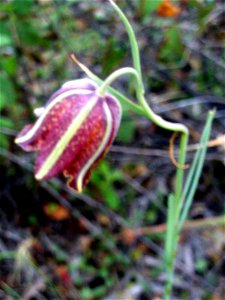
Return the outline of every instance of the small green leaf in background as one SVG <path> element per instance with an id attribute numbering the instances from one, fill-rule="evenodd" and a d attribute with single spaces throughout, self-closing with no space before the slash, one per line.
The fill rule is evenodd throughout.
<path id="1" fill-rule="evenodd" d="M 199 8 L 198 11 L 198 16 L 199 28 L 203 27 L 207 24 L 206 19 L 208 16 L 212 11 L 214 9 L 215 3 L 214 4 L 212 0 L 212 3 L 210 3 L 207 5 L 206 5 L 203 3 L 198 3 Z"/>
<path id="2" fill-rule="evenodd" d="M 75 52 L 77 54 L 81 53 L 88 50 L 97 48 L 100 49 L 104 47 L 104 41 L 100 34 L 96 31 L 92 29 L 88 29 L 90 30 L 85 31 L 85 35 L 82 31 L 82 33 L 78 33 L 76 34 L 76 38 L 72 39 L 69 44 L 70 50 Z"/>
<path id="3" fill-rule="evenodd" d="M 13 39 L 11 35 L 9 24 L 8 20 L 0 20 L 0 48 L 13 45 Z"/>
<path id="4" fill-rule="evenodd" d="M 81 295 L 83 299 L 90 299 L 92 295 L 92 294 L 91 290 L 87 287 L 84 287 L 81 291 Z"/>
<path id="5" fill-rule="evenodd" d="M 198 259 L 195 264 L 195 267 L 198 272 L 205 272 L 207 269 L 207 260 L 205 259 Z"/>
<path id="6" fill-rule="evenodd" d="M 5 57 L 0 57 L 0 65 L 3 70 L 9 75 L 11 76 L 16 74 L 17 67 L 16 63 L 16 59 L 15 56 L 3 56 Z"/>
<path id="7" fill-rule="evenodd" d="M 36 27 L 31 23 L 27 21 L 23 21 L 22 24 L 17 18 L 16 23 L 16 27 L 19 39 L 22 44 L 28 46 L 36 46 L 40 44 L 41 42 L 40 31 L 37 31 Z"/>
<path id="8" fill-rule="evenodd" d="M 136 128 L 136 124 L 133 119 L 129 119 L 131 120 L 124 120 L 121 125 L 117 136 L 117 140 L 122 142 L 123 143 L 129 143 L 133 141 Z"/>
<path id="9" fill-rule="evenodd" d="M 139 11 L 139 15 L 143 17 L 147 17 L 147 16 L 155 11 L 162 2 L 164 0 L 139 0 L 139 5 L 138 9 Z"/>
<path id="10" fill-rule="evenodd" d="M 164 61 L 171 61 L 176 62 L 182 59 L 183 53 L 183 46 L 180 34 L 179 28 L 176 26 L 171 26 L 165 33 L 165 38 L 164 42 L 161 47 L 160 52 L 160 58 Z"/>
<path id="11" fill-rule="evenodd" d="M 7 106 L 8 106 L 12 105 L 15 101 L 16 97 L 16 94 L 14 86 L 9 76 L 4 72 L 0 72 L 0 110 L 1 110 Z"/>
<path id="12" fill-rule="evenodd" d="M 3 33 L 1 33 L 0 36 L 0 47 L 2 47 L 7 46 L 12 44 L 12 40 L 10 36 L 10 35 Z"/>
<path id="13" fill-rule="evenodd" d="M 35 3 L 35 1 L 33 0 L 25 0 L 22 4 L 22 0 L 15 0 L 8 3 L 10 4 L 12 9 L 15 14 L 22 16 L 22 15 L 26 15 L 30 12 L 32 8 Z"/>
<path id="14" fill-rule="evenodd" d="M 114 183 L 122 180 L 123 178 L 122 172 L 118 170 L 112 170 L 110 166 L 106 161 L 102 161 L 98 166 L 98 168 L 93 172 L 91 180 L 92 184 L 94 184 L 101 193 L 104 198 L 105 203 L 111 208 L 114 209 L 118 208 L 120 203 L 119 196 L 114 186 Z"/>
<path id="15" fill-rule="evenodd" d="M 112 185 L 108 185 L 106 189 L 104 189 L 104 193 L 105 199 L 104 199 L 106 203 L 110 208 L 114 209 L 118 208 L 120 204 L 120 201 L 119 197 L 117 193 Z"/>
<path id="16" fill-rule="evenodd" d="M 13 122 L 9 119 L 3 116 L 0 116 L 0 128 L 7 128 L 12 129 L 14 126 Z M 9 137 L 3 133 L 0 132 L 0 148 L 2 148 L 9 149 L 10 141 L 9 142 Z"/>
<path id="17" fill-rule="evenodd" d="M 0 121 L 0 127 L 3 128 L 7 128 L 12 129 L 14 128 L 14 124 L 12 120 L 8 119 L 7 117 L 1 116 Z"/>
<path id="18" fill-rule="evenodd" d="M 117 43 L 115 38 L 113 37 L 109 39 L 104 48 L 104 52 L 101 59 L 101 63 L 103 71 L 103 76 L 107 76 L 108 75 L 113 71 L 119 67 L 122 63 L 125 56 L 126 50 L 125 52 L 122 46 Z"/>

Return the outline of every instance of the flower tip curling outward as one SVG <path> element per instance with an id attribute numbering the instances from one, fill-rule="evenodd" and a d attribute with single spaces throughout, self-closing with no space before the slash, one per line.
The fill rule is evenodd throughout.
<path id="1" fill-rule="evenodd" d="M 35 164 L 35 178 L 38 180 L 46 179 L 54 177 L 62 173 L 67 178 L 67 185 L 81 193 L 88 181 L 92 170 L 98 162 L 107 152 L 115 138 L 120 124 L 121 116 L 121 107 L 119 101 L 109 94 L 106 94 L 102 97 L 97 94 L 97 85 L 92 80 L 85 78 L 86 79 L 75 80 L 67 82 L 56 92 L 51 97 L 42 111 L 34 125 L 26 125 L 18 135 L 15 141 L 18 145 L 26 151 L 38 151 L 38 155 Z"/>

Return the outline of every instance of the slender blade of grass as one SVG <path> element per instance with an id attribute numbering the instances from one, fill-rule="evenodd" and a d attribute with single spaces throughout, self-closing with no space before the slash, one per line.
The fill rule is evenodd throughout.
<path id="1" fill-rule="evenodd" d="M 197 187 L 203 166 L 207 149 L 207 145 L 210 136 L 213 119 L 214 119 L 215 111 L 209 111 L 206 123 L 201 137 L 200 144 L 203 146 L 199 148 L 196 153 L 190 170 L 188 174 L 188 175 L 184 189 L 183 196 L 184 200 L 186 198 L 181 214 L 179 222 L 178 231 L 180 231 L 187 217 L 190 207 L 192 203 L 195 192 L 197 188 Z"/>
<path id="2" fill-rule="evenodd" d="M 175 198 L 173 194 L 170 194 L 168 199 L 168 203 L 167 220 L 167 230 L 166 234 L 165 253 L 165 262 L 167 263 L 171 255 L 173 247 L 174 226 L 174 220 L 175 222 L 174 216 L 175 202 Z"/>

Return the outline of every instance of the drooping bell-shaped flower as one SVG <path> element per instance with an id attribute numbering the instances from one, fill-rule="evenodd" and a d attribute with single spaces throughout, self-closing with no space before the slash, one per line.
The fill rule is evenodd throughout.
<path id="1" fill-rule="evenodd" d="M 26 125 L 16 138 L 15 142 L 26 151 L 39 151 L 35 164 L 35 176 L 37 180 L 52 178 L 62 173 L 68 178 L 67 185 L 80 192 L 87 183 L 92 169 L 96 166 L 97 162 L 105 155 L 116 136 L 119 126 L 121 118 L 121 109 L 120 104 L 114 97 L 107 93 L 103 96 L 98 94 L 98 86 L 91 80 L 86 78 L 67 82 L 56 92 L 51 97 L 44 108 L 38 111 L 39 117 L 34 125 Z"/>

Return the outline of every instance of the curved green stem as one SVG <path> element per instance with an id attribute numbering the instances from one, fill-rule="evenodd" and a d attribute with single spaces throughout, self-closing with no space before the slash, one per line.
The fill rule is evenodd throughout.
<path id="1" fill-rule="evenodd" d="M 137 96 L 139 103 L 143 108 L 146 112 L 149 118 L 150 119 L 157 125 L 162 128 L 165 129 L 172 131 L 179 132 L 183 133 L 184 135 L 188 135 L 188 131 L 187 127 L 183 125 L 184 124 L 170 122 L 165 120 L 160 116 L 153 112 L 153 111 L 148 104 L 144 96 L 143 92 L 139 91 L 137 92 Z"/>
<path id="2" fill-rule="evenodd" d="M 180 132 L 181 134 L 180 148 L 178 162 L 182 167 L 185 163 L 186 150 L 187 146 L 189 133 L 187 127 L 182 124 L 169 122 L 165 120 L 151 109 L 146 100 L 144 94 L 144 87 L 142 79 L 140 60 L 140 56 L 136 38 L 133 29 L 125 15 L 115 3 L 113 0 L 109 0 L 111 4 L 117 12 L 123 22 L 128 34 L 130 42 L 134 66 L 136 73 L 132 69 L 131 73 L 137 78 L 137 85 L 136 94 L 139 103 L 148 118 L 157 125 L 164 129 L 166 129 L 175 132 Z M 167 223 L 168 227 L 165 246 L 166 254 L 166 259 L 167 279 L 164 296 L 169 300 L 172 291 L 172 287 L 174 272 L 174 267 L 178 241 L 177 234 L 177 229 L 179 222 L 180 215 L 183 202 L 182 198 L 183 182 L 184 172 L 183 168 L 178 168 L 176 173 L 175 192 L 169 199 L 169 206 Z M 121 75 L 126 73 L 126 70 L 118 70 L 108 77 L 100 88 L 100 93 L 103 93 L 107 87 L 114 79 Z"/>
<path id="3" fill-rule="evenodd" d="M 124 106 L 125 107 L 133 111 L 139 115 L 146 117 L 147 117 L 147 114 L 146 113 L 141 106 L 140 106 L 126 97 L 121 93 L 115 89 L 111 87 L 109 87 L 109 92 L 120 101 Z M 87 67 L 78 60 L 74 54 L 75 53 L 71 53 L 70 56 L 71 60 L 76 63 L 86 75 L 99 85 L 103 83 L 103 80 L 101 79 L 95 74 Z"/>
<path id="4" fill-rule="evenodd" d="M 140 60 L 139 48 L 138 47 L 137 41 L 135 36 L 134 31 L 129 21 L 125 15 L 122 11 L 116 4 L 113 0 L 109 0 L 110 3 L 116 11 L 120 17 L 127 31 L 130 42 L 132 55 L 134 67 L 136 70 L 139 76 L 141 83 L 141 85 L 143 85 L 142 80 L 142 76 Z"/>
<path id="5" fill-rule="evenodd" d="M 186 137 L 184 138 L 183 138 L 181 155 L 180 156 L 180 161 L 178 162 L 184 164 L 184 160 L 185 156 L 183 152 L 185 150 L 186 152 L 186 143 L 183 141 L 187 141 L 188 134 L 188 130 L 187 127 L 182 124 L 170 122 L 165 120 L 160 116 L 155 113 L 154 112 L 150 107 L 147 102 L 144 96 L 144 92 L 143 88 L 142 81 L 137 71 L 133 68 L 129 67 L 125 67 L 117 70 L 107 77 L 99 88 L 98 91 L 100 95 L 103 95 L 110 84 L 119 77 L 126 74 L 130 74 L 134 75 L 137 81 L 137 87 L 136 91 L 138 102 L 145 112 L 146 116 L 153 122 L 157 125 L 164 129 L 171 130 L 169 131 L 181 132 Z M 182 172 L 180 170 L 179 175 L 180 179 L 181 178 L 181 174 Z M 179 187 L 180 189 L 180 184 Z"/>
<path id="6" fill-rule="evenodd" d="M 101 95 L 99 96 L 103 96 L 105 92 L 109 85 L 119 77 L 124 75 L 131 74 L 135 76 L 138 82 L 139 78 L 138 74 L 134 68 L 129 67 L 125 67 L 123 68 L 119 69 L 110 74 L 103 82 L 100 87 L 99 87 L 97 92 Z"/>

